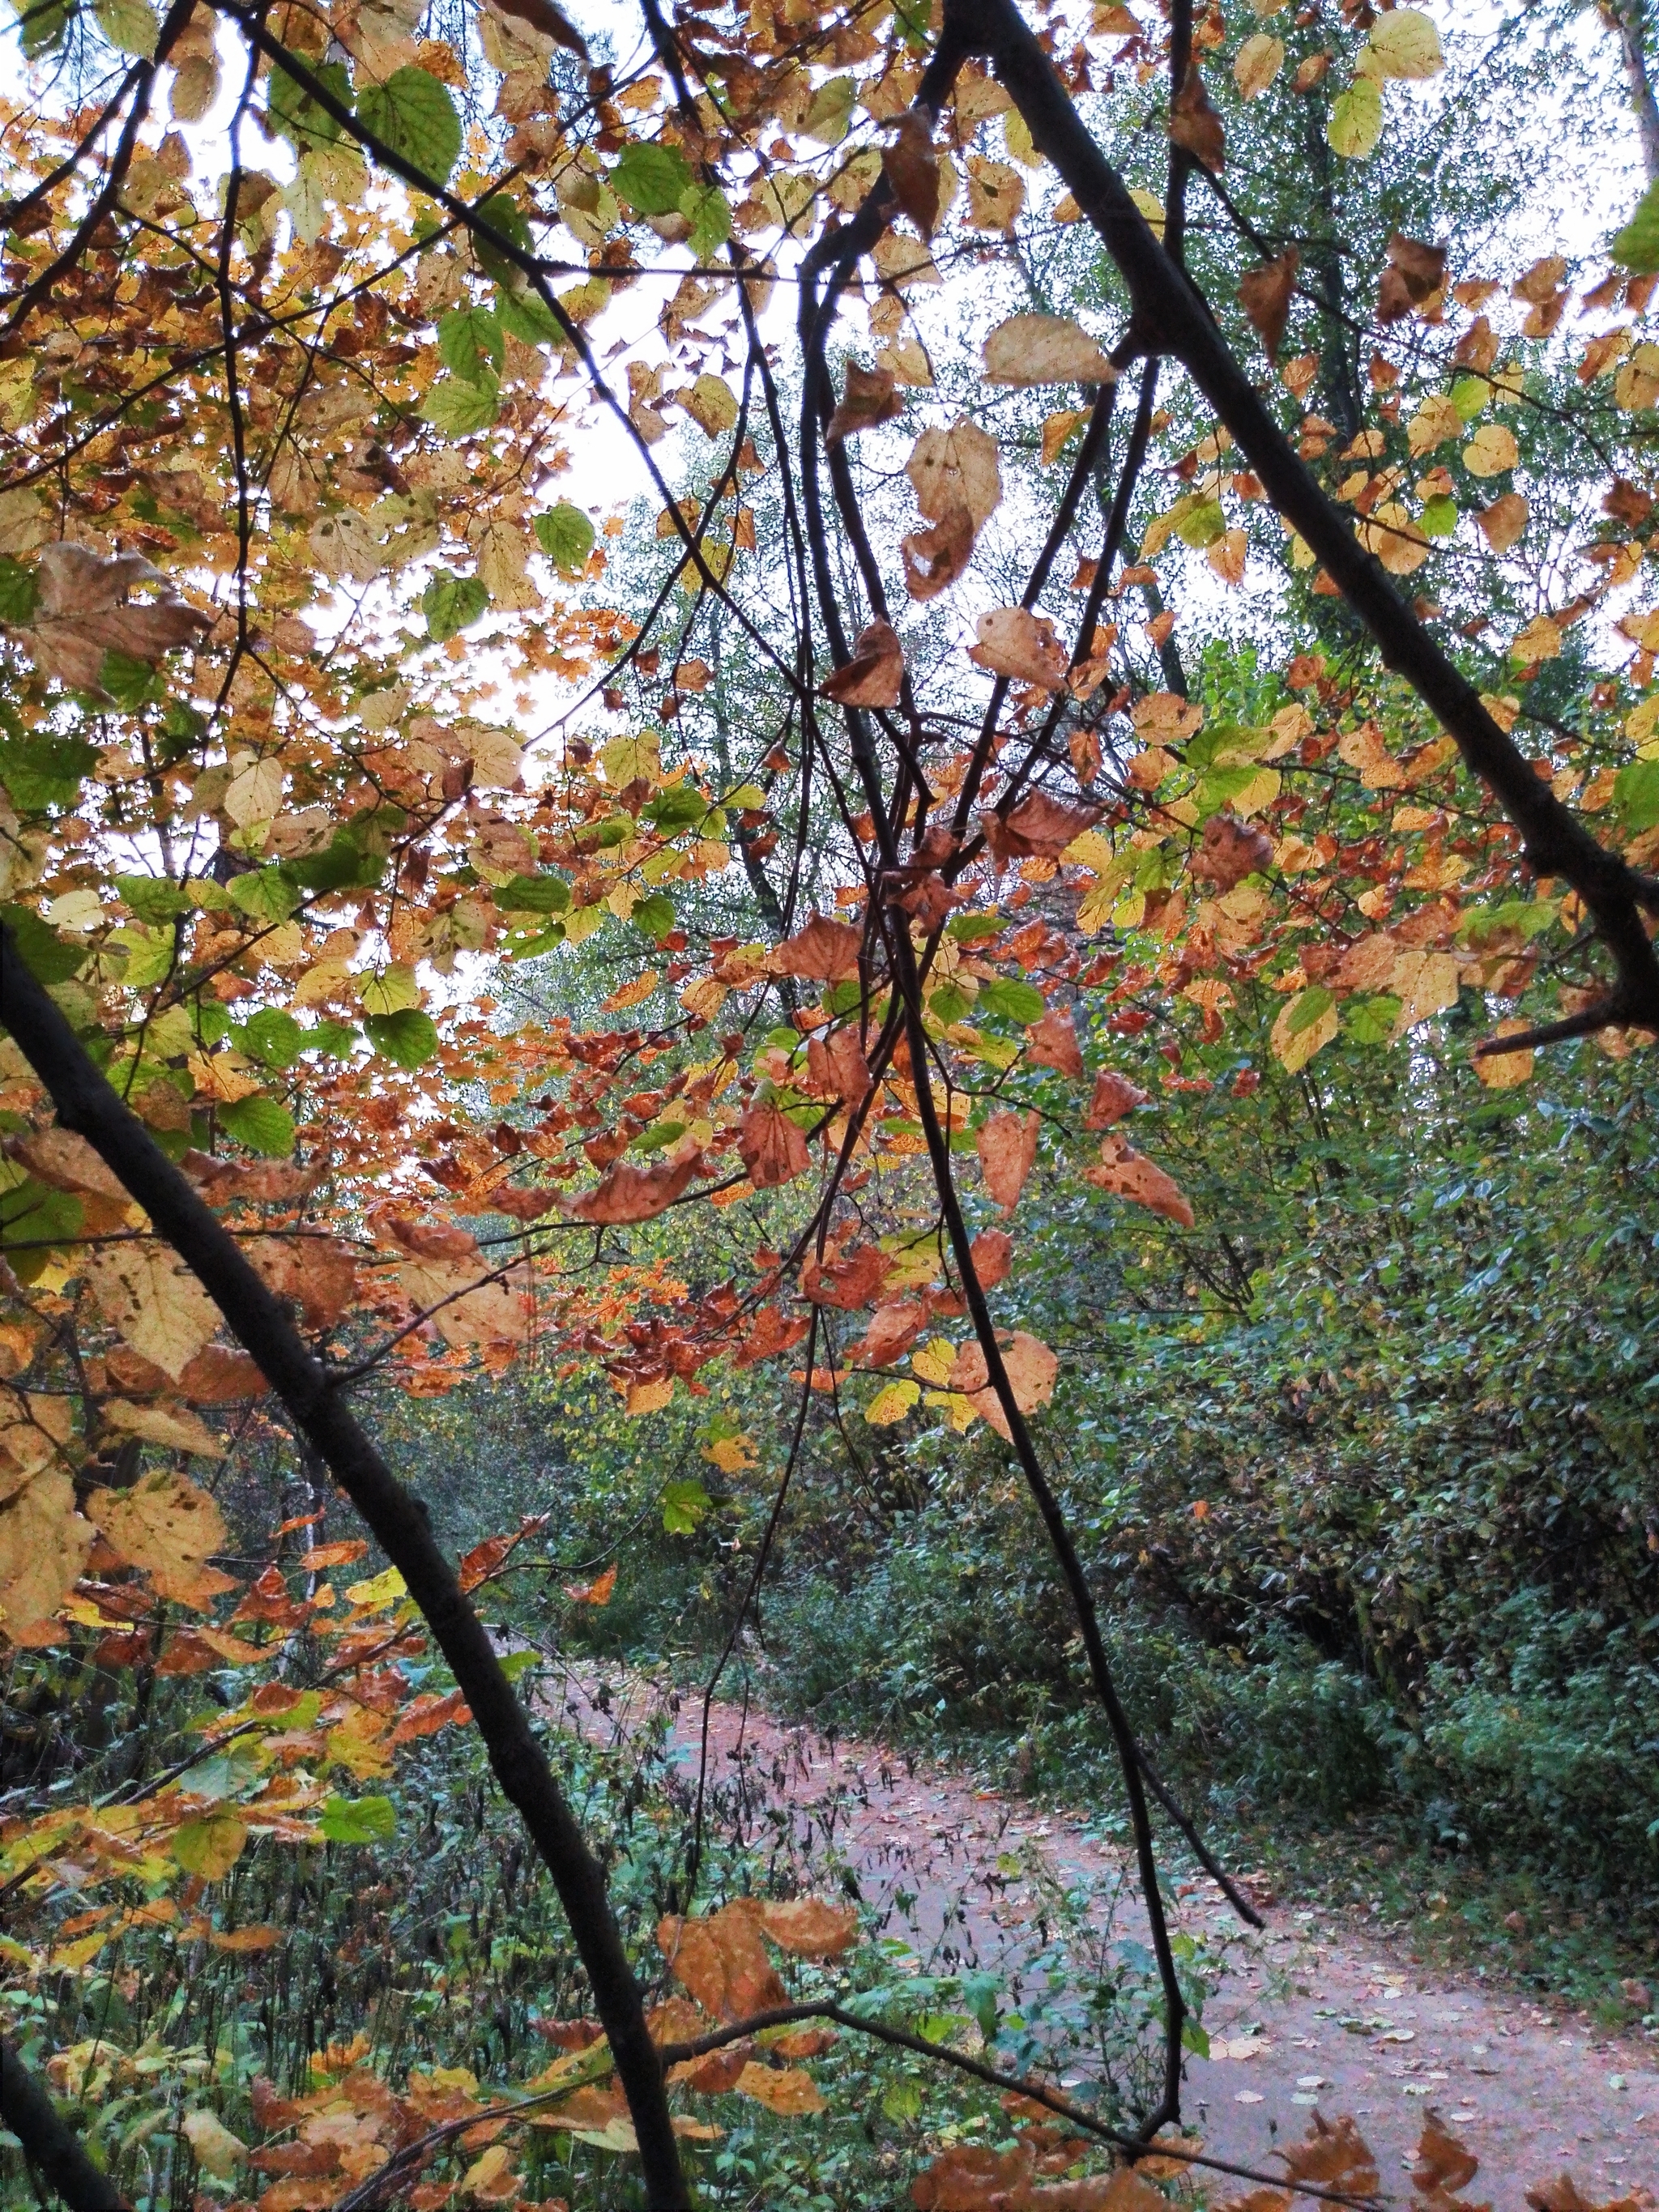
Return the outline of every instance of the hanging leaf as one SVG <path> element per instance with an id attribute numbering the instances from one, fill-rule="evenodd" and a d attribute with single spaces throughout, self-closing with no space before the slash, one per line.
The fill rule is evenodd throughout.
<path id="1" fill-rule="evenodd" d="M 410 64 L 397 70 L 383 83 L 364 86 L 356 101 L 356 114 L 364 129 L 382 142 L 387 149 L 438 186 L 447 184 L 460 152 L 463 135 L 460 118 L 447 88 L 425 70 Z"/>

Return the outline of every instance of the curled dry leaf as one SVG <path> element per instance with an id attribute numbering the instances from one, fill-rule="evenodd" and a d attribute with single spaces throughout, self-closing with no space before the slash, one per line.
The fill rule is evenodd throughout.
<path id="1" fill-rule="evenodd" d="M 738 1151 L 751 1183 L 757 1188 L 781 1187 L 808 1171 L 810 1155 L 805 1133 L 793 1119 L 774 1102 L 769 1101 L 752 1106 L 743 1117 L 738 1128 Z"/>
<path id="2" fill-rule="evenodd" d="M 864 429 L 893 419 L 902 412 L 902 404 L 897 396 L 896 374 L 885 366 L 867 370 L 854 362 L 848 364 L 845 391 L 824 433 L 825 444 L 834 444 Z"/>
<path id="3" fill-rule="evenodd" d="M 899 704 L 904 672 L 902 647 L 893 627 L 883 619 L 868 625 L 857 637 L 851 659 L 830 675 L 821 687 L 821 695 L 840 704 L 881 708 Z"/>
<path id="4" fill-rule="evenodd" d="M 179 599 L 170 581 L 139 556 L 123 554 L 105 559 L 84 545 L 62 541 L 44 549 L 40 557 L 38 606 L 31 623 L 18 629 L 40 667 L 74 688 L 102 696 L 106 656 L 111 653 L 153 665 L 170 649 L 190 643 L 213 625 L 214 617 Z M 157 597 L 147 602 L 133 602 L 128 595 L 137 585 L 161 586 Z"/>
<path id="5" fill-rule="evenodd" d="M 1186 78 L 1171 106 L 1168 133 L 1173 142 L 1212 173 L 1220 173 L 1224 162 L 1224 134 L 1221 118 L 1211 104 L 1196 61 L 1189 64 Z"/>
<path id="6" fill-rule="evenodd" d="M 975 1133 L 975 1146 L 988 1194 L 1006 1213 L 1012 1212 L 1035 1162 L 1042 1125 L 1037 1114 L 1005 1111 L 990 1115 Z"/>
<path id="7" fill-rule="evenodd" d="M 1054 690 L 1064 683 L 1067 659 L 1051 621 L 1023 607 L 1009 606 L 991 610 L 977 618 L 975 644 L 967 651 L 969 660 L 998 675 Z"/>
<path id="8" fill-rule="evenodd" d="M 985 339 L 982 355 L 984 381 L 1021 387 L 1064 380 L 1107 384 L 1115 381 L 1117 371 L 1097 342 L 1072 318 L 1037 313 L 1015 314 L 997 325 Z"/>
<path id="9" fill-rule="evenodd" d="M 859 929 L 815 913 L 799 930 L 777 945 L 768 963 L 769 973 L 813 981 L 836 981 L 856 974 L 863 938 Z"/>
<path id="10" fill-rule="evenodd" d="M 471 1233 L 453 1224 L 423 1222 L 393 1209 L 380 1214 L 375 1226 L 384 1229 L 404 1251 L 420 1259 L 461 1265 L 481 1257 L 479 1245 Z"/>
<path id="11" fill-rule="evenodd" d="M 323 1178 L 321 1167 L 303 1168 L 276 1162 L 243 1163 L 221 1159 L 192 1148 L 185 1153 L 180 1164 L 210 1204 L 219 1205 L 235 1199 L 254 1203 L 296 1204 L 312 1193 Z"/>
<path id="12" fill-rule="evenodd" d="M 262 1237 L 244 1244 L 244 1252 L 272 1292 L 296 1304 L 307 1326 L 318 1332 L 331 1328 L 355 1299 L 356 1286 L 355 1262 L 349 1249 L 331 1237 L 310 1234 L 291 1237 Z"/>
<path id="13" fill-rule="evenodd" d="M 1030 857 L 1058 858 L 1074 840 L 1096 824 L 1105 811 L 1103 805 L 1089 803 L 1070 804 L 1038 791 L 1020 802 L 1006 817 L 994 811 L 980 816 L 980 821 L 993 854 L 1000 862 Z"/>
<path id="14" fill-rule="evenodd" d="M 1316 2112 L 1305 2139 L 1280 2151 L 1291 2183 L 1308 2181 L 1353 2196 L 1369 2197 L 1381 2185 L 1375 2158 L 1351 2117 L 1345 2115 L 1333 2124 Z"/>
<path id="15" fill-rule="evenodd" d="M 1272 836 L 1224 811 L 1211 816 L 1203 825 L 1200 846 L 1190 862 L 1193 874 L 1225 893 L 1251 874 L 1261 872 L 1271 865 L 1273 849 Z"/>
<path id="16" fill-rule="evenodd" d="M 1052 1009 L 1028 1030 L 1026 1048 L 1028 1057 L 1038 1064 L 1049 1066 L 1067 1078 L 1081 1080 L 1086 1073 L 1071 1014 Z"/>
<path id="17" fill-rule="evenodd" d="M 682 1195 L 702 1165 L 700 1153 L 695 1151 L 682 1158 L 639 1169 L 622 1162 L 610 1170 L 592 1190 L 565 1205 L 565 1211 L 573 1217 L 597 1225 L 623 1225 L 653 1219 Z"/>
<path id="18" fill-rule="evenodd" d="M 1284 336 L 1300 256 L 1294 246 L 1275 258 L 1248 268 L 1240 279 L 1239 297 L 1248 319 L 1261 338 L 1270 360 L 1276 360 Z"/>
<path id="19" fill-rule="evenodd" d="M 921 531 L 907 533 L 900 542 L 908 594 L 920 604 L 930 601 L 955 582 L 966 569 L 973 550 L 975 534 L 971 514 L 959 502 L 949 508 L 939 521 Z"/>
<path id="20" fill-rule="evenodd" d="M 1101 1164 L 1084 1170 L 1085 1179 L 1105 1191 L 1142 1206 L 1187 1228 L 1194 1227 L 1194 1215 L 1189 1201 L 1167 1172 L 1137 1151 L 1120 1136 L 1108 1136 L 1103 1143 Z"/>
<path id="21" fill-rule="evenodd" d="M 491 0 L 491 4 L 544 38 L 577 56 L 585 62 L 591 58 L 585 38 L 562 9 L 551 0 Z"/>
<path id="22" fill-rule="evenodd" d="M 883 151 L 882 171 L 900 209 L 926 237 L 931 237 L 938 220 L 940 198 L 940 177 L 938 155 L 933 143 L 927 118 L 914 109 L 907 111 L 900 120 L 893 143 Z"/>

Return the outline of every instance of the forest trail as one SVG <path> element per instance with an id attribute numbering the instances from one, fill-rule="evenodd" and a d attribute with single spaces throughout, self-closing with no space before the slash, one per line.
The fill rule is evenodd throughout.
<path id="1" fill-rule="evenodd" d="M 1174 1924 L 1224 1945 L 1224 1970 L 1204 2011 L 1213 2055 L 1188 2059 L 1185 2121 L 1215 2155 L 1268 2163 L 1274 2139 L 1300 2139 L 1313 2112 L 1353 2114 L 1377 2155 L 1386 2191 L 1398 2196 L 1425 2114 L 1434 2110 L 1481 2160 L 1468 2195 L 1499 2212 L 1525 2212 L 1526 2191 L 1569 2171 L 1592 2203 L 1659 2188 L 1659 2051 L 1652 2039 L 1602 2033 L 1585 2015 L 1429 1967 L 1404 1944 L 1291 1895 L 1264 1903 L 1265 1930 L 1243 1929 L 1211 1881 L 1182 1882 Z M 944 1764 L 915 1762 L 876 1744 L 817 1733 L 732 1704 L 717 1704 L 711 1715 L 708 1782 L 721 1815 L 786 1874 L 824 1888 L 826 1869 L 849 1869 L 865 1900 L 939 1972 L 975 1965 L 1028 1977 L 1043 1947 L 1044 1903 L 1059 1889 L 1087 1891 L 1091 1921 L 1106 1942 L 1136 1938 L 1144 1928 L 1124 1852 L 1078 1815 L 1040 1812 Z M 616 1676 L 602 1696 L 611 1723 L 625 1729 L 662 1687 Z M 673 1748 L 696 1784 L 701 1702 L 686 1697 L 673 1717 Z M 578 1694 L 571 1716 L 591 1723 L 600 1717 Z"/>

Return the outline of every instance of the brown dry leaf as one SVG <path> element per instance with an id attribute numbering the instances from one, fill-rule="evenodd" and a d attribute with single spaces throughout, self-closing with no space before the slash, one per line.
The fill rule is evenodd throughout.
<path id="1" fill-rule="evenodd" d="M 459 1265 L 481 1259 L 480 1249 L 474 1236 L 453 1224 L 420 1222 L 403 1213 L 389 1210 L 378 1217 L 375 1226 L 385 1229 L 401 1248 L 419 1259 Z"/>
<path id="2" fill-rule="evenodd" d="M 179 1378 L 179 1386 L 185 1397 L 194 1404 L 214 1406 L 238 1402 L 267 1395 L 270 1387 L 256 1361 L 246 1353 L 210 1345 L 186 1364 Z"/>
<path id="3" fill-rule="evenodd" d="M 1041 441 L 1041 455 L 1045 466 L 1052 465 L 1058 458 L 1073 434 L 1088 418 L 1081 410 L 1064 409 L 1049 415 L 1042 425 Z"/>
<path id="4" fill-rule="evenodd" d="M 639 1169 L 623 1162 L 613 1168 L 592 1191 L 564 1206 L 569 1215 L 597 1225 L 624 1225 L 655 1218 L 682 1195 L 702 1166 L 701 1153 L 694 1152 L 680 1160 Z"/>
<path id="5" fill-rule="evenodd" d="M 67 1129 L 57 1127 L 6 1139 L 3 1150 L 40 1182 L 55 1189 L 73 1194 L 89 1193 L 127 1204 L 131 1201 L 124 1186 L 85 1139 Z"/>
<path id="6" fill-rule="evenodd" d="M 1012 1212 L 1034 1164 L 1041 1131 L 1040 1117 L 1035 1112 L 1023 1113 L 1004 1111 L 989 1115 L 975 1133 L 976 1149 L 988 1194 L 1006 1214 Z"/>
<path id="7" fill-rule="evenodd" d="M 892 1261 L 875 1246 L 860 1246 L 843 1255 L 828 1256 L 823 1263 L 810 1259 L 801 1271 L 801 1292 L 813 1303 L 852 1311 L 872 1303 L 892 1269 Z"/>
<path id="8" fill-rule="evenodd" d="M 129 1563 L 150 1571 L 157 1588 L 180 1573 L 189 1580 L 228 1540 L 224 1521 L 213 1498 L 182 1474 L 165 1469 L 146 1476 L 127 1491 L 94 1490 L 87 1501 L 87 1515 Z"/>
<path id="9" fill-rule="evenodd" d="M 855 1940 L 859 1928 L 856 1911 L 851 1907 L 835 1906 L 821 1899 L 808 1898 L 781 1902 L 767 1902 L 761 1907 L 760 1922 L 765 1935 L 781 1948 L 804 1957 L 822 1960 L 840 1956 Z"/>
<path id="10" fill-rule="evenodd" d="M 214 617 L 178 599 L 169 579 L 137 555 L 120 554 L 106 560 L 85 545 L 63 541 L 43 548 L 39 565 L 40 603 L 32 623 L 19 631 L 40 667 L 73 688 L 104 696 L 101 680 L 106 655 L 112 652 L 155 665 L 168 650 L 191 643 L 213 624 Z M 147 602 L 133 602 L 128 596 L 137 585 L 161 586 L 156 598 Z"/>
<path id="11" fill-rule="evenodd" d="M 1109 1136 L 1103 1143 L 1101 1164 L 1084 1170 L 1085 1178 L 1103 1190 L 1140 1205 L 1189 1229 L 1194 1225 L 1194 1215 L 1189 1201 L 1168 1173 L 1119 1137 Z"/>
<path id="12" fill-rule="evenodd" d="M 491 0 L 502 13 L 528 26 L 532 30 L 587 62 L 590 58 L 586 40 L 561 8 L 551 0 Z"/>
<path id="13" fill-rule="evenodd" d="M 1351 2116 L 1344 2115 L 1333 2125 L 1316 2112 L 1304 2141 L 1281 2151 L 1291 2184 L 1308 2181 L 1348 2194 L 1364 2197 L 1374 2194 L 1381 2185 L 1375 2158 Z"/>
<path id="14" fill-rule="evenodd" d="M 1058 1358 L 1045 1343 L 1024 1331 L 1016 1330 L 1000 1346 L 1003 1364 L 1017 1407 L 1024 1415 L 1036 1412 L 1051 1399 L 1058 1372 Z M 981 1346 L 970 1339 L 957 1352 L 947 1387 L 968 1397 L 977 1413 L 1007 1441 L 1010 1433 L 1001 1403 L 989 1380 L 988 1365 Z"/>
<path id="15" fill-rule="evenodd" d="M 1212 106 L 1196 61 L 1189 64 L 1185 82 L 1171 106 L 1168 132 L 1172 141 L 1212 173 L 1220 173 L 1224 162 L 1224 132 L 1220 117 Z"/>
<path id="16" fill-rule="evenodd" d="M 1226 811 L 1211 816 L 1203 825 L 1200 846 L 1191 862 L 1192 874 L 1226 892 L 1253 873 L 1261 872 L 1271 865 L 1273 850 L 1273 838 L 1265 830 L 1249 825 Z"/>
<path id="17" fill-rule="evenodd" d="M 884 1366 L 892 1364 L 915 1345 L 927 1320 L 927 1307 L 918 1299 L 910 1299 L 878 1308 L 864 1336 L 850 1355 L 852 1362 L 866 1366 Z"/>
<path id="18" fill-rule="evenodd" d="M 1241 98 L 1248 102 L 1257 98 L 1273 83 L 1282 67 L 1285 52 L 1282 41 L 1267 33 L 1257 33 L 1244 40 L 1234 61 L 1233 77 Z"/>
<path id="19" fill-rule="evenodd" d="M 983 379 L 988 383 L 1022 386 L 1063 381 L 1108 384 L 1115 381 L 1117 372 L 1097 343 L 1072 318 L 1028 312 L 1012 316 L 997 325 L 983 342 Z"/>
<path id="20" fill-rule="evenodd" d="M 617 1577 L 617 1568 L 614 1563 L 592 1582 L 584 1585 L 564 1586 L 564 1595 L 573 1601 L 595 1607 L 603 1607 L 609 1603 L 614 1591 Z"/>
<path id="21" fill-rule="evenodd" d="M 965 570 L 972 554 L 975 532 L 969 508 L 959 503 L 950 507 L 940 520 L 925 529 L 906 534 L 900 542 L 908 594 L 920 604 L 929 601 L 953 584 Z"/>
<path id="22" fill-rule="evenodd" d="M 1066 680 L 1066 658 L 1051 621 L 1020 606 L 1006 606 L 989 611 L 977 618 L 975 644 L 968 649 L 968 657 L 973 663 L 998 675 L 1054 690 Z"/>
<path id="23" fill-rule="evenodd" d="M 1432 2112 L 1426 2120 L 1417 2149 L 1417 2161 L 1411 2176 L 1413 2190 L 1437 2203 L 1443 2203 L 1465 2187 L 1479 2170 L 1480 2160 L 1460 2141 L 1449 2134 Z"/>
<path id="24" fill-rule="evenodd" d="M 981 1290 L 990 1290 L 1006 1279 L 1011 1270 L 1013 1249 L 1012 1239 L 1005 1231 L 988 1228 L 977 1233 L 972 1240 L 969 1251 Z"/>
<path id="25" fill-rule="evenodd" d="M 213 1336 L 220 1319 L 217 1310 L 184 1262 L 158 1243 L 148 1240 L 105 1248 L 86 1261 L 85 1275 L 99 1309 L 130 1346 L 176 1381 L 187 1364 Z"/>
<path id="26" fill-rule="evenodd" d="M 735 2084 L 737 2093 L 753 2100 L 777 2115 L 792 2118 L 814 2114 L 828 2110 L 830 2106 L 804 2069 L 775 2069 L 751 2060 L 745 2063 Z"/>
<path id="27" fill-rule="evenodd" d="M 1529 503 L 1523 495 L 1512 491 L 1502 495 L 1476 514 L 1475 521 L 1494 552 L 1501 555 L 1511 549 L 1524 534 L 1530 519 Z"/>
<path id="28" fill-rule="evenodd" d="M 1105 811 L 1103 805 L 1091 803 L 1073 804 L 1054 799 L 1046 793 L 1037 791 L 1021 801 L 1006 817 L 995 811 L 981 815 L 980 821 L 993 854 L 1000 862 L 1028 857 L 1058 858 L 1076 838 L 1095 825 Z"/>
<path id="29" fill-rule="evenodd" d="M 823 2055 L 838 2039 L 834 2027 L 822 2027 L 798 2029 L 768 2040 L 766 2048 L 786 2059 L 804 2059 Z"/>
<path id="30" fill-rule="evenodd" d="M 887 708 L 899 704 L 905 669 L 900 640 L 890 623 L 880 619 L 866 627 L 857 637 L 850 659 L 825 679 L 820 695 L 842 705 Z"/>
<path id="31" fill-rule="evenodd" d="M 967 156 L 968 192 L 967 220 L 971 227 L 1004 232 L 1011 231 L 1025 204 L 1026 187 L 1019 171 L 1010 165 L 978 154 Z"/>
<path id="32" fill-rule="evenodd" d="M 1001 489 L 996 441 L 964 416 L 949 430 L 930 428 L 920 435 L 905 465 L 924 519 L 940 521 L 954 506 L 966 507 L 975 534 L 1000 503 Z"/>
<path id="33" fill-rule="evenodd" d="M 817 1097 L 838 1098 L 850 1106 L 860 1103 L 869 1092 L 872 1079 L 867 1060 L 856 1030 L 847 1028 L 833 1031 L 824 1038 L 812 1037 L 808 1043 L 807 1072 L 809 1087 Z"/>
<path id="34" fill-rule="evenodd" d="M 62 1468 L 48 1468 L 39 1473 L 0 1509 L 0 1632 L 12 1640 L 55 1615 L 80 1577 L 96 1533 L 92 1524 L 76 1513 L 73 1480 Z"/>
<path id="35" fill-rule="evenodd" d="M 219 1205 L 234 1198 L 255 1203 L 296 1204 L 310 1194 L 322 1178 L 321 1168 L 300 1168 L 275 1162 L 240 1163 L 225 1161 L 193 1149 L 185 1152 L 180 1164 L 210 1204 Z"/>
<path id="36" fill-rule="evenodd" d="M 1397 271 L 1412 304 L 1422 304 L 1443 287 L 1447 259 L 1447 249 L 1395 233 L 1389 240 L 1386 249 L 1389 264 Z"/>
<path id="37" fill-rule="evenodd" d="M 1206 562 L 1223 581 L 1232 587 L 1243 583 L 1246 570 L 1248 554 L 1248 539 L 1243 529 L 1235 526 L 1228 529 L 1206 549 Z"/>
<path id="38" fill-rule="evenodd" d="M 706 1918 L 666 1916 L 659 1922 L 656 1936 L 672 1972 L 706 2013 L 721 2021 L 736 2021 L 786 2001 L 784 1987 L 767 1954 L 760 1930 L 760 1906 L 755 1899 L 732 1901 Z"/>
<path id="39" fill-rule="evenodd" d="M 825 915 L 814 914 L 801 928 L 775 948 L 768 963 L 769 973 L 814 981 L 836 981 L 856 974 L 862 942 L 860 931 Z"/>
<path id="40" fill-rule="evenodd" d="M 901 210 L 926 237 L 931 237 L 938 220 L 940 195 L 939 166 L 926 118 L 911 109 L 900 120 L 894 143 L 884 151 L 881 169 Z"/>
<path id="41" fill-rule="evenodd" d="M 552 1187 L 497 1185 L 489 1194 L 489 1205 L 493 1209 L 526 1226 L 542 1218 L 560 1204 L 558 1191 Z"/>
<path id="42" fill-rule="evenodd" d="M 1038 1064 L 1049 1066 L 1067 1078 L 1082 1080 L 1086 1072 L 1080 1053 L 1073 1018 L 1067 1013 L 1052 1009 L 1027 1030 L 1027 1056 Z"/>
<path id="43" fill-rule="evenodd" d="M 1115 1070 L 1104 1069 L 1098 1073 L 1084 1126 L 1090 1130 L 1106 1130 L 1139 1107 L 1148 1103 L 1148 1095 Z"/>
<path id="44" fill-rule="evenodd" d="M 864 429 L 893 419 L 902 412 L 902 404 L 897 396 L 896 374 L 884 366 L 867 370 L 854 362 L 848 364 L 844 392 L 823 434 L 826 445 L 834 444 Z"/>
<path id="45" fill-rule="evenodd" d="M 327 1236 L 307 1234 L 293 1237 L 264 1237 L 248 1241 L 242 1248 L 246 1257 L 275 1295 L 295 1303 L 307 1327 L 319 1332 L 331 1328 L 354 1300 L 357 1290 L 353 1255 L 345 1245 Z"/>
<path id="46" fill-rule="evenodd" d="M 750 1181 L 757 1189 L 783 1186 L 805 1172 L 811 1163 L 804 1131 L 773 1101 L 753 1105 L 744 1115 L 738 1129 L 738 1151 Z"/>
<path id="47" fill-rule="evenodd" d="M 1276 360 L 1284 336 L 1299 260 L 1298 250 L 1291 246 L 1275 259 L 1247 269 L 1240 279 L 1239 297 L 1246 315 L 1262 340 L 1270 361 Z"/>

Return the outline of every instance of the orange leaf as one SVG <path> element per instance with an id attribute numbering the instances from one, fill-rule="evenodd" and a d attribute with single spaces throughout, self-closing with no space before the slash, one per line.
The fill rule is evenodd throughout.
<path id="1" fill-rule="evenodd" d="M 641 1169 L 623 1163 L 612 1169 L 592 1191 L 566 1205 L 566 1212 L 597 1225 L 623 1225 L 653 1219 L 680 1197 L 702 1166 L 701 1155 L 695 1152 L 679 1161 Z"/>
<path id="2" fill-rule="evenodd" d="M 766 1935 L 781 1948 L 810 1958 L 824 1959 L 840 1955 L 855 1940 L 858 1924 L 856 1912 L 850 1907 L 840 1907 L 811 1898 L 784 1902 L 769 1902 L 761 1906 L 760 1921 Z"/>
<path id="3" fill-rule="evenodd" d="M 1029 1029 L 1026 1050 L 1032 1061 L 1052 1067 L 1067 1078 L 1082 1079 L 1086 1073 L 1079 1046 L 1073 1020 L 1069 1014 L 1053 1009 Z"/>
<path id="4" fill-rule="evenodd" d="M 1091 1131 L 1108 1128 L 1138 1107 L 1148 1103 L 1148 1095 L 1114 1070 L 1101 1070 L 1097 1078 L 1094 1091 L 1084 1125 Z"/>
<path id="5" fill-rule="evenodd" d="M 768 964 L 772 974 L 824 981 L 836 981 L 856 973 L 862 941 L 860 932 L 850 926 L 815 913 L 802 928 L 776 947 Z"/>
<path id="6" fill-rule="evenodd" d="M 591 1583 L 580 1586 L 565 1586 L 565 1595 L 574 1601 L 594 1607 L 603 1607 L 608 1604 L 614 1591 L 617 1575 L 617 1567 L 614 1563 Z"/>
<path id="7" fill-rule="evenodd" d="M 1101 1164 L 1084 1170 L 1085 1178 L 1103 1190 L 1143 1206 L 1189 1229 L 1194 1225 L 1194 1215 L 1190 1203 L 1167 1172 L 1120 1138 L 1109 1136 L 1103 1143 Z"/>
<path id="8" fill-rule="evenodd" d="M 706 2012 L 720 2020 L 736 2021 L 785 2001 L 785 1990 L 766 1952 L 760 1933 L 760 1905 L 754 1899 L 739 1899 L 704 1918 L 665 1916 L 658 1926 L 658 1941 L 673 1973 Z"/>
<path id="9" fill-rule="evenodd" d="M 976 1149 L 988 1193 L 1006 1213 L 1012 1212 L 1035 1161 L 1042 1125 L 1036 1113 L 999 1112 L 989 1116 L 975 1134 Z"/>
<path id="10" fill-rule="evenodd" d="M 769 1101 L 752 1106 L 743 1118 L 738 1128 L 738 1148 L 749 1177 L 757 1188 L 779 1188 L 807 1171 L 811 1163 L 805 1136 L 797 1123 L 774 1102 Z"/>
<path id="11" fill-rule="evenodd" d="M 453 1722 L 461 1725 L 471 1721 L 471 1711 L 459 1690 L 445 1694 L 431 1692 L 418 1697 L 405 1709 L 386 1741 L 394 1746 L 435 1733 Z"/>

